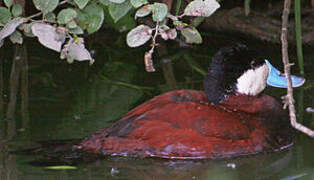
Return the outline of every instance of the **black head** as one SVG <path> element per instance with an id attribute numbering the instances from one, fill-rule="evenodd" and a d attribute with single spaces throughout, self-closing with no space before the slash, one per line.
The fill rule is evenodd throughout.
<path id="1" fill-rule="evenodd" d="M 241 91 L 247 91 L 241 87 L 251 86 L 251 84 L 243 83 L 247 81 L 253 83 L 253 80 L 246 80 L 246 78 L 254 78 L 265 75 L 259 75 L 268 73 L 268 69 L 263 58 L 257 56 L 257 52 L 248 50 L 247 46 L 242 44 L 237 44 L 230 47 L 226 47 L 219 50 L 214 56 L 212 60 L 207 74 L 205 80 L 204 84 L 205 88 L 205 92 L 210 102 L 214 104 L 217 104 L 223 100 L 229 95 L 237 93 L 241 88 Z M 257 88 L 256 93 L 249 91 L 243 94 L 254 95 L 258 94 L 261 88 L 264 89 L 266 85 L 266 79 L 265 77 L 261 78 L 261 80 L 262 81 L 265 79 L 265 82 L 260 82 L 262 83 L 261 87 Z M 253 70 L 257 69 L 261 69 L 263 65 L 263 69 L 258 71 L 264 73 L 257 73 Z M 239 84 L 241 80 L 242 85 L 240 88 Z M 254 72 L 252 73 L 246 73 L 248 72 Z"/>

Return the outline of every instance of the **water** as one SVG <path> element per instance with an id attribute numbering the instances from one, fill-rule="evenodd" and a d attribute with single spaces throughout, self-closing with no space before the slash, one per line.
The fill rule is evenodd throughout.
<path id="1" fill-rule="evenodd" d="M 154 60 L 157 71 L 156 73 L 149 73 L 145 72 L 142 58 L 148 47 L 133 49 L 127 48 L 122 40 L 116 34 L 104 39 L 93 38 L 89 40 L 90 49 L 95 51 L 96 64 L 91 67 L 86 63 L 75 63 L 70 65 L 63 61 L 59 60 L 57 54 L 32 42 L 28 42 L 29 80 L 29 93 L 28 108 L 29 112 L 21 111 L 21 97 L 19 97 L 14 120 L 1 120 L 0 125 L 0 179 L 8 180 L 15 179 L 93 179 L 197 179 L 310 179 L 314 179 L 314 145 L 313 140 L 305 135 L 298 133 L 295 139 L 295 146 L 283 151 L 229 159 L 211 160 L 169 160 L 154 158 L 145 158 L 105 157 L 91 160 L 87 157 L 83 160 L 74 160 L 66 156 L 61 160 L 52 156 L 48 157 L 43 153 L 22 154 L 13 152 L 38 147 L 40 141 L 51 142 L 72 139 L 79 139 L 88 135 L 111 124 L 133 107 L 156 95 L 174 88 L 180 88 L 202 89 L 202 72 L 206 69 L 213 54 L 220 47 L 241 39 L 253 48 L 257 49 L 276 65 L 280 67 L 280 46 L 233 36 L 206 36 L 204 45 L 191 48 L 184 48 L 176 46 L 172 43 L 168 44 L 166 53 L 162 52 Z M 314 78 L 314 64 L 312 60 L 313 54 L 310 47 L 305 47 L 305 69 L 307 81 L 304 87 L 295 89 L 296 106 L 298 113 L 298 121 L 314 129 L 314 114 L 305 112 L 305 108 L 314 106 L 313 82 Z M 4 92 L 4 98 L 7 105 L 9 99 L 9 92 L 8 81 L 12 56 L 10 44 L 4 47 L 4 54 L 2 58 L 5 83 Z M 285 89 L 268 88 L 265 92 L 279 98 L 285 94 Z M 75 169 L 50 170 L 46 167 L 67 165 Z M 176 80 L 169 78 L 165 81 L 163 72 L 170 76 L 172 70 Z M 160 60 L 170 60 L 172 65 L 163 65 Z M 292 47 L 290 53 L 291 59 L 295 59 Z"/>

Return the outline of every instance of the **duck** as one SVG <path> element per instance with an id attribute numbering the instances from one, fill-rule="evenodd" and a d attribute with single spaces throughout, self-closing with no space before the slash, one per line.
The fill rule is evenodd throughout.
<path id="1" fill-rule="evenodd" d="M 288 113 L 284 110 L 281 102 L 263 92 L 267 85 L 282 88 L 287 88 L 287 80 L 269 61 L 248 48 L 245 44 L 236 44 L 231 46 L 221 48 L 213 57 L 204 80 L 204 91 L 186 89 L 170 91 L 155 97 L 136 107 L 111 126 L 97 132 L 83 139 L 76 147 L 82 151 L 96 155 L 124 156 L 137 157 L 153 157 L 175 159 L 212 159 L 234 157 L 281 150 L 290 147 L 293 143 L 293 129 L 290 124 Z M 304 78 L 292 75 L 292 87 L 299 87 L 305 82 Z"/>

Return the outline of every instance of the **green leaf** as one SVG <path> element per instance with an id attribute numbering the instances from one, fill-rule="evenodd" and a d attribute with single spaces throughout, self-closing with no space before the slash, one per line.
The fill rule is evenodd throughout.
<path id="1" fill-rule="evenodd" d="M 103 21 L 103 19 L 101 19 L 101 17 L 93 15 L 94 16 L 89 16 L 88 18 L 88 22 L 89 22 L 87 30 L 89 34 L 96 32 L 100 27 Z"/>
<path id="2" fill-rule="evenodd" d="M 12 19 L 12 20 L 5 24 L 5 26 L 1 29 L 0 34 L 0 41 L 1 41 L 10 35 L 14 32 L 15 32 L 16 28 L 22 24 L 23 24 L 25 19 L 24 18 L 20 18 L 19 17 Z"/>
<path id="3" fill-rule="evenodd" d="M 57 17 L 57 20 L 59 24 L 66 24 L 73 20 L 77 15 L 76 11 L 74 9 L 68 8 L 66 9 L 64 9 L 60 11 Z"/>
<path id="4" fill-rule="evenodd" d="M 56 15 L 52 12 L 49 13 L 45 15 L 45 19 L 49 21 L 55 21 L 56 17 Z"/>
<path id="5" fill-rule="evenodd" d="M 134 19 L 131 15 L 133 14 L 130 10 L 129 13 L 122 17 L 119 21 L 115 23 L 113 19 L 109 13 L 109 12 L 108 8 L 104 8 L 105 17 L 106 21 L 106 24 L 118 31 L 121 32 L 128 31 L 132 29 L 137 25 Z"/>
<path id="6" fill-rule="evenodd" d="M 133 7 L 137 8 L 143 5 L 148 3 L 148 1 L 146 0 L 130 0 L 131 3 Z"/>
<path id="7" fill-rule="evenodd" d="M 81 10 L 82 9 L 86 6 L 89 1 L 90 0 L 74 0 L 74 1 L 78 6 Z"/>
<path id="8" fill-rule="evenodd" d="M 64 34 L 58 33 L 57 34 L 56 28 L 48 24 L 42 23 L 34 23 L 32 26 L 32 33 L 36 36 L 38 37 L 39 42 L 43 45 L 48 48 L 56 51 L 59 52 L 61 51 L 61 47 L 63 42 L 63 38 L 60 36 L 64 36 Z"/>
<path id="9" fill-rule="evenodd" d="M 96 32 L 101 26 L 104 20 L 104 13 L 103 8 L 96 4 L 92 4 L 83 9 L 87 14 L 87 23 L 88 25 L 87 30 L 89 34 Z"/>
<path id="10" fill-rule="evenodd" d="M 74 28 L 70 28 L 69 31 L 71 34 L 75 34 L 79 35 L 84 33 L 84 32 L 80 26 L 78 26 Z"/>
<path id="11" fill-rule="evenodd" d="M 82 38 L 78 38 L 74 40 L 72 39 L 66 44 L 62 50 L 62 55 L 61 57 L 62 59 L 67 58 L 68 62 L 72 64 L 73 60 L 81 61 L 85 61 L 86 60 L 90 61 L 90 64 L 93 64 L 94 60 L 91 56 L 89 52 L 85 47 L 84 45 L 84 41 Z"/>
<path id="12" fill-rule="evenodd" d="M 136 47 L 140 46 L 144 44 L 150 39 L 151 39 L 152 31 L 150 27 L 145 25 L 139 25 L 130 31 L 127 35 L 127 43 L 129 47 Z"/>
<path id="13" fill-rule="evenodd" d="M 76 28 L 77 26 L 76 22 L 75 21 L 71 21 L 66 25 L 70 28 Z"/>
<path id="14" fill-rule="evenodd" d="M 12 8 L 12 13 L 14 17 L 20 16 L 22 13 L 22 8 L 20 4 L 14 4 Z"/>
<path id="15" fill-rule="evenodd" d="M 135 27 L 136 26 L 136 22 L 135 21 L 130 15 L 127 15 L 123 17 L 116 23 L 113 23 L 113 28 L 120 32 L 124 32 L 129 30 Z"/>
<path id="16" fill-rule="evenodd" d="M 204 0 L 206 1 L 200 0 L 195 0 L 191 2 L 186 6 L 186 7 L 184 11 L 184 15 L 191 16 L 196 16 L 207 17 L 214 13 L 220 6 L 218 2 L 215 0 Z"/>
<path id="17" fill-rule="evenodd" d="M 78 14 L 77 18 L 75 20 L 80 27 L 87 30 L 89 34 L 96 32 L 101 26 L 104 20 L 104 11 L 102 7 L 94 3 L 88 5 L 82 10 L 77 10 L 77 14 Z"/>
<path id="18" fill-rule="evenodd" d="M 116 3 L 120 4 L 126 1 L 127 0 L 108 0 L 114 3 Z"/>
<path id="19" fill-rule="evenodd" d="M 4 4 L 9 8 L 12 6 L 13 2 L 13 0 L 4 0 Z"/>
<path id="20" fill-rule="evenodd" d="M 125 1 L 124 3 L 119 4 L 113 3 L 109 4 L 109 12 L 111 16 L 114 20 L 115 23 L 120 19 L 127 14 L 132 7 L 132 6 L 129 1 Z"/>
<path id="21" fill-rule="evenodd" d="M 108 0 L 99 0 L 100 3 L 106 6 L 108 6 L 110 3 L 110 1 Z"/>
<path id="22" fill-rule="evenodd" d="M 0 24 L 4 24 L 3 25 L 7 23 L 8 23 L 11 18 L 11 14 L 9 10 L 8 9 L 4 7 L 0 7 Z"/>
<path id="23" fill-rule="evenodd" d="M 15 32 L 11 34 L 9 38 L 10 38 L 11 42 L 14 44 L 22 44 L 23 42 L 22 34 L 18 31 L 15 31 Z"/>
<path id="24" fill-rule="evenodd" d="M 151 17 L 153 17 L 153 21 L 157 22 L 158 20 L 158 22 L 163 21 L 166 16 L 168 12 L 168 6 L 166 4 L 162 3 L 155 3 L 152 5 L 150 5 L 152 9 L 153 16 Z"/>
<path id="25" fill-rule="evenodd" d="M 83 10 L 76 9 L 77 14 L 77 18 L 76 16 L 75 20 L 79 26 L 83 29 L 87 29 L 88 25 L 87 18 L 88 14 Z"/>
<path id="26" fill-rule="evenodd" d="M 188 43 L 193 43 L 198 44 L 202 43 L 202 38 L 200 34 L 196 28 L 194 27 L 186 27 L 181 30 L 182 35 L 185 37 L 185 42 Z"/>
<path id="27" fill-rule="evenodd" d="M 24 32 L 24 35 L 30 37 L 34 37 L 34 34 L 33 34 L 31 29 L 32 23 L 28 23 L 30 24 L 23 24 L 20 26 L 19 27 L 20 30 Z"/>
<path id="28" fill-rule="evenodd" d="M 152 12 L 152 9 L 150 5 L 146 5 L 142 7 L 136 11 L 135 15 L 135 19 L 138 17 L 144 17 L 148 15 Z"/>
<path id="29" fill-rule="evenodd" d="M 45 14 L 46 14 L 53 11 L 58 5 L 59 4 L 59 0 L 33 0 L 33 4 L 35 5 L 36 9 L 40 10 L 41 11 Z"/>

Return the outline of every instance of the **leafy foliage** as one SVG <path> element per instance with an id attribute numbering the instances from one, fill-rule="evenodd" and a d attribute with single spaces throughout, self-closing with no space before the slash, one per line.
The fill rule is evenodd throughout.
<path id="1" fill-rule="evenodd" d="M 194 43 L 198 44 L 202 43 L 202 38 L 200 34 L 199 33 L 196 28 L 192 27 L 186 27 L 181 30 L 182 35 L 184 36 L 187 43 Z"/>
<path id="2" fill-rule="evenodd" d="M 64 47 L 61 53 L 61 59 L 65 59 L 66 58 L 69 63 L 72 63 L 74 59 L 80 61 L 89 60 L 91 64 L 94 62 L 94 61 L 87 49 L 85 48 L 84 44 L 84 40 L 81 38 L 77 38 L 76 40 L 72 39 L 69 41 L 67 43 Z"/>
<path id="3" fill-rule="evenodd" d="M 125 1 L 122 3 L 110 3 L 108 7 L 109 8 L 109 12 L 112 17 L 113 18 L 115 23 L 118 21 L 130 11 L 132 7 L 129 1 Z"/>
<path id="4" fill-rule="evenodd" d="M 166 4 L 160 3 L 153 3 L 155 4 L 151 5 L 150 6 L 152 10 L 152 12 L 153 16 L 152 14 L 153 21 L 158 22 L 158 21 L 160 22 L 164 20 L 168 12 L 168 8 Z"/>
<path id="5" fill-rule="evenodd" d="M 138 17 L 144 17 L 149 15 L 150 13 L 151 15 L 152 10 L 151 6 L 147 5 L 145 6 L 144 6 L 136 11 L 135 18 L 136 19 Z"/>
<path id="6" fill-rule="evenodd" d="M 80 26 L 83 30 L 87 30 L 88 33 L 91 34 L 99 30 L 104 21 L 104 11 L 102 7 L 95 3 L 94 3 L 87 5 L 85 8 L 80 11 L 81 10 L 77 10 L 78 14 L 78 16 L 76 20 L 79 24 Z"/>
<path id="7" fill-rule="evenodd" d="M 66 8 L 68 9 L 64 9 L 60 11 L 57 17 L 59 25 L 60 24 L 68 24 L 69 22 L 74 20 L 74 19 L 77 15 L 76 11 L 75 10 L 71 8 Z"/>
<path id="8" fill-rule="evenodd" d="M 23 35 L 31 37 L 37 37 L 40 43 L 44 46 L 48 48 L 61 53 L 60 57 L 71 63 L 75 60 L 81 61 L 87 60 L 93 63 L 94 61 L 85 47 L 83 37 L 78 37 L 86 32 L 91 34 L 99 30 L 104 22 L 110 25 L 121 32 L 133 28 L 126 36 L 128 47 L 137 47 L 142 45 L 151 40 L 151 49 L 145 53 L 144 59 L 147 70 L 154 71 L 152 59 L 157 38 L 160 37 L 165 40 L 171 40 L 178 37 L 178 31 L 183 36 L 186 43 L 193 43 L 198 44 L 202 42 L 201 36 L 194 26 L 184 23 L 181 19 L 185 16 L 207 17 L 214 13 L 220 6 L 216 0 L 192 0 L 186 7 L 183 14 L 178 15 L 180 6 L 177 6 L 176 17 L 170 13 L 166 4 L 157 2 L 151 3 L 147 0 L 60 0 L 32 0 L 34 7 L 40 12 L 26 18 L 21 17 L 23 13 L 21 5 L 17 4 L 12 0 L 4 0 L 5 7 L 0 7 L 0 46 L 4 39 L 10 36 L 10 40 L 14 43 L 22 44 L 23 40 Z M 139 18 L 150 16 L 154 26 L 142 24 L 136 26 L 133 20 Z M 32 19 L 39 16 L 43 19 Z M 55 8 L 60 7 L 57 14 Z M 129 15 L 135 15 L 133 19 Z"/>
<path id="9" fill-rule="evenodd" d="M 13 5 L 13 0 L 4 0 L 5 5 L 9 8 Z"/>
<path id="10" fill-rule="evenodd" d="M 16 33 L 16 28 L 24 22 L 24 20 L 25 19 L 17 17 L 19 18 L 14 18 L 14 19 L 9 21 L 3 28 L 0 32 L 0 42 L 1 42 L 7 37 L 14 33 L 15 31 Z M 1 46 L 2 43 L 0 43 Z M 18 42 L 20 42 L 19 40 Z"/>
<path id="11" fill-rule="evenodd" d="M 89 1 L 90 0 L 74 0 L 74 1 L 78 6 L 81 10 L 82 9 L 86 6 Z"/>
<path id="12" fill-rule="evenodd" d="M 0 7 L 0 26 L 2 26 L 7 23 L 8 23 L 11 17 L 11 13 L 10 12 L 7 8 L 3 7 Z"/>
<path id="13" fill-rule="evenodd" d="M 146 0 L 130 0 L 131 3 L 134 8 L 137 8 L 142 6 L 143 5 L 147 4 L 149 2 Z"/>
<path id="14" fill-rule="evenodd" d="M 137 47 L 142 45 L 148 41 L 151 37 L 152 31 L 149 26 L 144 25 L 140 25 L 130 31 L 127 36 L 127 42 L 128 46 L 133 47 Z"/>
<path id="15" fill-rule="evenodd" d="M 14 4 L 12 8 L 12 15 L 15 17 L 17 17 L 21 15 L 22 13 L 22 8 L 20 4 Z"/>
<path id="16" fill-rule="evenodd" d="M 15 32 L 10 35 L 10 40 L 14 43 L 18 44 L 22 44 L 23 42 L 22 34 L 18 31 L 13 31 Z"/>
<path id="17" fill-rule="evenodd" d="M 185 8 L 184 13 L 185 15 L 190 16 L 196 16 L 207 17 L 214 13 L 220 6 L 215 0 L 194 0 Z"/>
<path id="18" fill-rule="evenodd" d="M 66 35 L 64 34 L 66 33 L 59 31 L 60 33 L 57 32 L 57 28 L 48 24 L 42 23 L 34 23 L 31 28 L 32 28 L 32 32 L 38 39 L 41 44 L 48 48 L 56 51 L 59 52 L 61 51 L 61 48 L 64 41 L 64 38 L 61 37 Z"/>
<path id="19" fill-rule="evenodd" d="M 33 3 L 36 8 L 37 9 L 41 11 L 45 14 L 46 14 L 53 11 L 58 5 L 59 4 L 59 0 L 33 0 Z"/>

